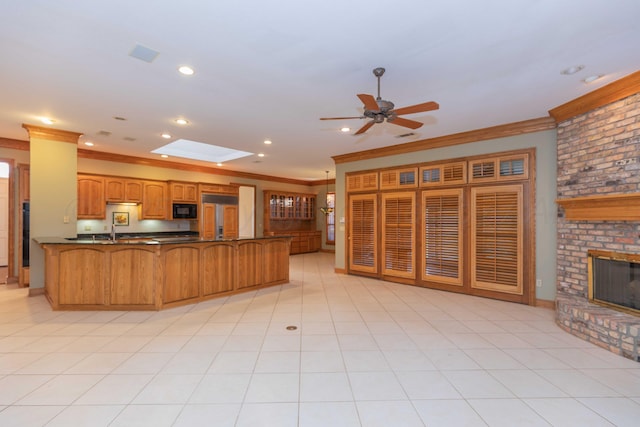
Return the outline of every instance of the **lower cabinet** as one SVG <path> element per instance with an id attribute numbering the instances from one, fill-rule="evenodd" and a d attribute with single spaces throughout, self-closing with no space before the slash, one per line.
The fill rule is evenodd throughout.
<path id="1" fill-rule="evenodd" d="M 316 252 L 321 249 L 322 234 L 321 231 L 280 231 L 276 232 L 269 232 L 275 236 L 292 236 L 290 254 L 294 254 Z"/>
<path id="2" fill-rule="evenodd" d="M 45 294 L 53 309 L 122 310 L 154 310 L 192 303 L 218 296 L 258 287 L 289 282 L 289 254 L 291 238 L 287 237 L 268 237 L 270 238 L 223 241 L 204 241 L 153 245 L 137 244 L 68 244 L 40 243 L 45 251 Z"/>

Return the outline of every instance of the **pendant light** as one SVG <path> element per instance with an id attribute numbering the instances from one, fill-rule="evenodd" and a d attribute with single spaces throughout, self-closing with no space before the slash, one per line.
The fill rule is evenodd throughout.
<path id="1" fill-rule="evenodd" d="M 333 208 L 328 206 L 327 202 L 329 190 L 328 180 L 329 172 L 327 169 L 326 174 L 326 187 L 325 200 L 325 204 L 324 206 L 320 208 L 321 212 L 325 215 L 327 215 L 333 212 Z"/>

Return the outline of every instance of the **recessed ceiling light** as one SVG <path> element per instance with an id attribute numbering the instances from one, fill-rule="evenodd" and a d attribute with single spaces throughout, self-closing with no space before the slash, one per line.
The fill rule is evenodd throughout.
<path id="1" fill-rule="evenodd" d="M 165 139 L 170 139 L 171 137 L 172 136 L 168 133 L 163 133 L 162 132 L 161 137 Z"/>
<path id="2" fill-rule="evenodd" d="M 223 165 L 223 163 L 218 162 L 217 165 L 218 167 L 222 167 Z"/>
<path id="3" fill-rule="evenodd" d="M 350 132 L 351 129 L 348 127 L 343 127 L 342 129 L 341 127 L 341 132 L 347 133 L 345 132 Z"/>
<path id="4" fill-rule="evenodd" d="M 264 144 L 268 145 L 272 144 L 272 141 L 267 139 L 267 140 L 264 141 Z"/>
<path id="5" fill-rule="evenodd" d="M 175 120 L 176 123 L 180 125 L 187 125 L 189 123 L 186 119 L 180 118 L 179 118 Z"/>
<path id="6" fill-rule="evenodd" d="M 94 146 L 94 143 L 90 141 L 86 141 L 85 140 L 84 145 L 92 147 L 90 146 Z"/>
<path id="7" fill-rule="evenodd" d="M 194 74 L 194 69 L 188 66 L 184 65 L 178 68 L 178 70 L 181 74 L 185 75 L 190 76 Z"/>
<path id="8" fill-rule="evenodd" d="M 167 158 L 170 157 L 166 154 L 161 154 L 160 158 L 161 157 L 163 158 Z"/>
<path id="9" fill-rule="evenodd" d="M 565 69 L 561 71 L 561 74 L 566 75 L 571 75 L 576 73 L 580 71 L 586 67 L 583 65 L 575 65 L 577 66 L 572 66 Z"/>
<path id="10" fill-rule="evenodd" d="M 55 120 L 49 118 L 43 117 L 39 120 L 44 124 L 50 125 L 56 122 L 55 121 Z"/>
<path id="11" fill-rule="evenodd" d="M 263 157 L 266 155 L 263 153 L 258 153 L 258 157 Z"/>
<path id="12" fill-rule="evenodd" d="M 592 75 L 587 77 L 582 80 L 585 84 L 589 84 L 604 77 L 605 76 L 601 74 L 599 75 Z"/>

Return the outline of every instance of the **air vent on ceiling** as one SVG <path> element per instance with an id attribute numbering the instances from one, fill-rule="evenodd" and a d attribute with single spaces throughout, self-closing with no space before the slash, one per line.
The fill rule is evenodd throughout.
<path id="1" fill-rule="evenodd" d="M 123 140 L 127 141 L 132 142 L 136 140 L 136 138 L 130 137 L 124 137 Z"/>
<path id="2" fill-rule="evenodd" d="M 137 44 L 135 46 L 129 54 L 130 56 L 141 60 L 150 63 L 159 55 L 159 52 L 141 45 Z"/>
<path id="3" fill-rule="evenodd" d="M 408 132 L 410 133 L 401 134 L 396 136 L 396 138 L 403 138 L 415 135 L 415 133 L 413 132 Z"/>
<path id="4" fill-rule="evenodd" d="M 108 131 L 100 130 L 102 131 L 97 132 L 97 135 L 100 136 L 111 136 L 112 132 Z"/>

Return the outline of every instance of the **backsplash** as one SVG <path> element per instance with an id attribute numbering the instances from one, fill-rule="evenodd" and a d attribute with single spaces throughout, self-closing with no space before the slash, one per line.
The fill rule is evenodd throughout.
<path id="1" fill-rule="evenodd" d="M 183 220 L 138 220 L 138 206 L 134 205 L 116 204 L 108 204 L 106 207 L 106 220 L 77 220 L 77 234 L 101 234 L 110 232 L 113 219 L 114 213 L 124 213 L 128 214 L 128 225 L 116 225 L 116 233 L 140 233 L 177 231 L 181 232 L 190 231 L 197 231 L 197 227 L 195 221 Z"/>

